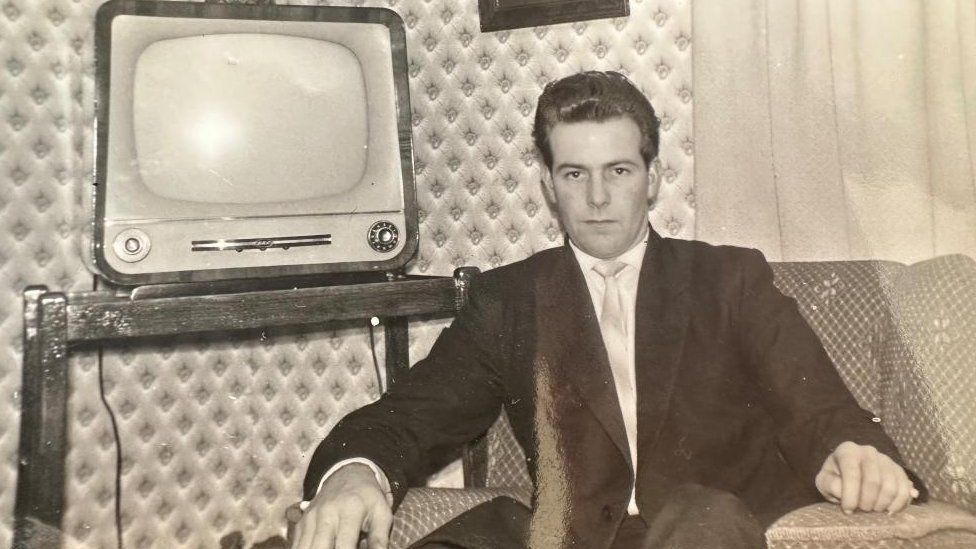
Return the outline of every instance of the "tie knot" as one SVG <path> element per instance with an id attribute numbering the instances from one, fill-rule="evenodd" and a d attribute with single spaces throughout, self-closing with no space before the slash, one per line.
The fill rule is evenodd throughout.
<path id="1" fill-rule="evenodd" d="M 598 263 L 592 268 L 605 279 L 611 278 L 615 278 L 618 273 L 626 267 L 626 263 L 615 260 L 606 260 Z"/>

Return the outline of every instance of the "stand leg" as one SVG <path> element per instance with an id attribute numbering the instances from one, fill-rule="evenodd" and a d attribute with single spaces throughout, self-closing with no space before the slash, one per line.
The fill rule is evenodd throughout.
<path id="1" fill-rule="evenodd" d="M 407 317 L 388 317 L 384 319 L 385 331 L 386 365 L 387 387 L 391 386 L 404 374 L 409 370 L 409 342 Z"/>
<path id="2" fill-rule="evenodd" d="M 63 507 L 64 471 L 66 452 L 67 342 L 66 300 L 64 294 L 47 292 L 45 287 L 29 287 L 24 294 L 24 338 L 21 401 L 21 421 L 18 476 L 15 506 L 15 525 L 13 543 L 14 549 L 60 547 Z"/>

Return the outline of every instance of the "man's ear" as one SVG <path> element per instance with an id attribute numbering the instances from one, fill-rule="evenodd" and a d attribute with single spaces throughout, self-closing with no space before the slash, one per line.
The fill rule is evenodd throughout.
<path id="1" fill-rule="evenodd" d="M 660 188 L 660 181 L 661 183 L 659 162 L 655 158 L 648 169 L 648 205 L 652 205 L 656 202 Z"/>
<path id="2" fill-rule="evenodd" d="M 544 163 L 540 165 L 541 176 L 541 182 L 543 191 L 546 198 L 550 204 L 554 205 L 557 203 L 554 188 L 554 184 L 551 169 L 549 168 Z"/>

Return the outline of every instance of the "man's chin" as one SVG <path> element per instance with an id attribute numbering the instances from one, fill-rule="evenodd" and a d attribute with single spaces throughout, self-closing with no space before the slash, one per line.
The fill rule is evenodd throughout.
<path id="1" fill-rule="evenodd" d="M 581 241 L 572 240 L 580 250 L 591 256 L 601 259 L 612 259 L 618 257 L 629 249 L 628 247 L 610 239 L 599 239 L 590 238 Z"/>

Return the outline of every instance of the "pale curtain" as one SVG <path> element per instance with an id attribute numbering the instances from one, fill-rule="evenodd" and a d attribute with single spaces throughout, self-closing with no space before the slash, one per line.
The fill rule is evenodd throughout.
<path id="1" fill-rule="evenodd" d="M 879 258 L 910 262 L 948 253 L 976 255 L 976 0 L 694 0 L 693 8 L 697 214 L 696 236 L 702 240 L 760 247 L 771 259 L 806 260 Z"/>

